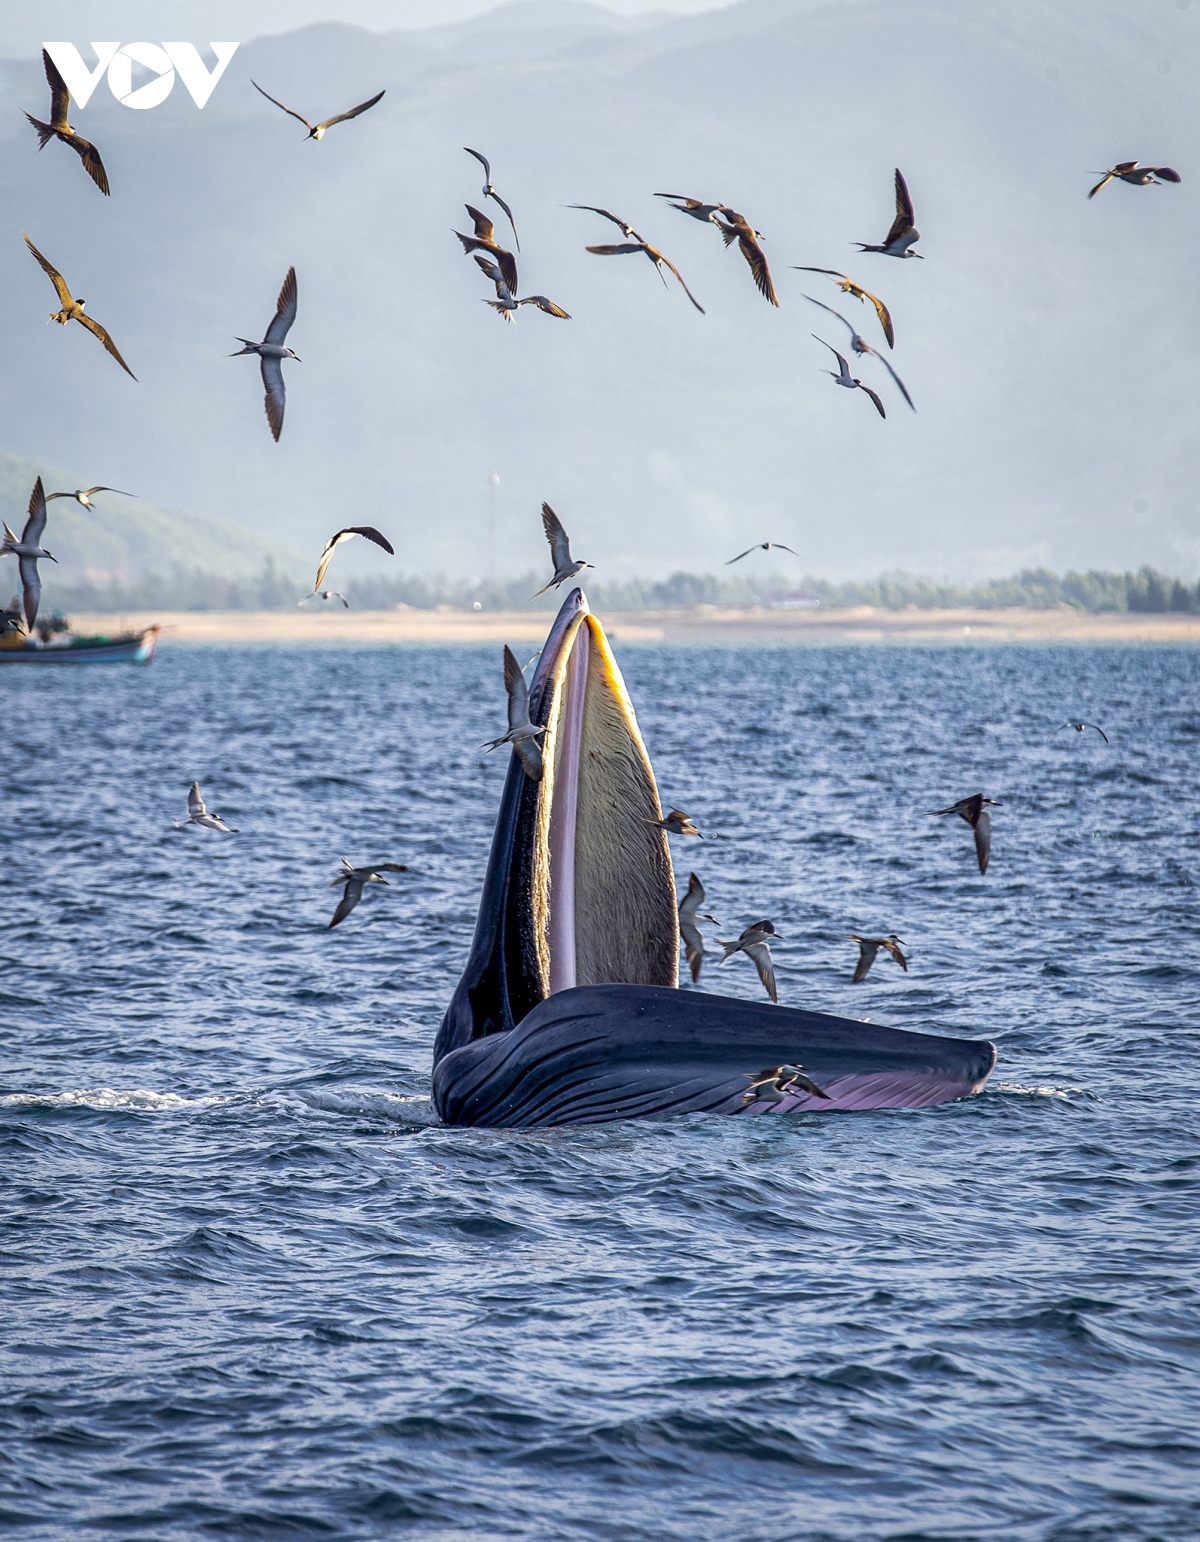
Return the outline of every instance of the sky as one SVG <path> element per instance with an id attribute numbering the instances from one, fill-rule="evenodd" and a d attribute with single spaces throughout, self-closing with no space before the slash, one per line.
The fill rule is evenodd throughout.
<path id="1" fill-rule="evenodd" d="M 763 555 L 834 580 L 897 569 L 970 581 L 1031 566 L 1120 569 L 1147 562 L 1193 580 L 1200 570 L 1193 363 L 1200 341 L 1193 268 L 1198 245 L 1200 2 L 1140 0 L 756 0 L 694 14 L 628 16 L 563 0 L 538 0 L 429 30 L 378 33 L 341 21 L 297 26 L 305 11 L 238 7 L 264 34 L 244 39 L 202 112 L 180 86 L 154 111 L 129 111 L 102 85 L 73 121 L 102 148 L 114 195 L 102 199 L 65 146 L 38 147 L 22 113 L 47 110 L 37 61 L 0 63 L 0 323 L 10 367 L 0 379 L 0 451 L 137 492 L 152 504 L 231 519 L 251 534 L 306 552 L 345 522 L 372 522 L 391 535 L 405 571 L 487 574 L 490 479 L 498 474 L 496 570 L 511 574 L 545 563 L 539 504 L 556 507 L 581 554 L 611 577 L 719 570 L 752 540 L 784 541 L 801 556 Z M 482 180 L 464 145 L 484 147 L 517 219 L 522 292 L 546 294 L 571 313 L 565 322 L 526 308 L 510 327 L 483 304 L 493 292 L 456 240 Z M 282 440 L 270 439 L 254 360 L 229 358 L 239 336 L 261 336 L 290 264 L 301 292 Z M 727 200 L 762 230 L 781 305 L 765 304 L 736 248 L 654 196 L 663 190 Z M 131 382 L 80 327 L 47 327 L 52 291 L 20 239 L 25 229 L 111 331 L 139 379 Z M 599 204 L 630 220 L 677 264 L 706 314 L 640 257 L 588 254 L 618 233 L 570 204 Z M 917 404 L 910 413 L 876 358 L 855 361 L 855 373 L 878 389 L 888 417 L 829 379 L 830 344 L 846 352 L 852 325 L 887 355 Z M 894 167 L 903 167 L 916 203 L 922 262 L 858 253 L 888 229 Z M 387 91 L 377 108 L 312 144 L 251 82 L 315 117 Z M 1178 167 L 1181 185 L 1086 192 L 1101 169 L 1131 157 Z M 897 331 L 889 351 L 871 311 L 798 264 L 843 269 L 888 301 Z M 157 7 L 155 25 L 205 43 L 220 30 L 191 31 L 183 10 Z M 86 9 L 57 18 L 90 60 Z M 352 571 L 379 560 L 358 541 L 345 554 Z M 390 23 L 403 11 L 363 3 L 362 18 Z M 120 7 L 103 9 L 109 39 L 125 33 Z"/>

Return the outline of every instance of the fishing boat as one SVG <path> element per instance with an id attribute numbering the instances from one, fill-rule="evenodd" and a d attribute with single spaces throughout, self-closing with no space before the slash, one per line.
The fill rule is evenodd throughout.
<path id="1" fill-rule="evenodd" d="M 14 612 L 0 612 L 0 621 L 4 628 L 0 636 L 0 664 L 45 665 L 62 665 L 113 662 L 148 664 L 153 660 L 161 628 L 157 623 L 143 630 L 109 634 L 75 635 L 65 628 L 52 631 L 39 628 L 43 635 L 31 637 L 26 634 Z"/>

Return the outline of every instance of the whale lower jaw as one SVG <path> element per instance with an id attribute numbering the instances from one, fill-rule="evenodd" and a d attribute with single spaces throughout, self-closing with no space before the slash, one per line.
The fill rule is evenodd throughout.
<path id="1" fill-rule="evenodd" d="M 621 1119 L 691 1112 L 726 1114 L 927 1107 L 967 1096 L 981 1089 L 996 1063 L 993 1044 L 910 1032 L 838 1017 L 688 991 L 653 986 L 595 985 L 561 991 L 539 1004 L 511 1031 L 474 1041 L 445 1055 L 435 1067 L 432 1093 L 440 1116 L 446 1124 L 521 1127 L 600 1123 Z M 829 1095 L 828 1101 L 801 1092 L 782 1104 L 742 1103 L 749 1076 L 773 1065 L 799 1061 Z"/>

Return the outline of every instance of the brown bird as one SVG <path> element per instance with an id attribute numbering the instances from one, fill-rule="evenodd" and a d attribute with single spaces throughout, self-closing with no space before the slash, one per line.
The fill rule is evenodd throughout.
<path id="1" fill-rule="evenodd" d="M 771 920 L 763 920 L 746 928 L 736 941 L 717 939 L 726 951 L 718 966 L 724 964 L 739 951 L 744 952 L 753 962 L 763 985 L 773 1002 L 778 1003 L 777 987 L 770 949 L 770 942 L 778 936 Z"/>
<path id="2" fill-rule="evenodd" d="M 656 193 L 654 196 L 666 199 L 676 200 L 671 207 L 700 221 L 714 224 L 719 226 L 720 222 L 715 217 L 725 206 L 721 203 L 707 203 L 687 196 L 667 193 Z"/>
<path id="3" fill-rule="evenodd" d="M 287 107 L 251 81 L 257 90 L 276 106 L 302 123 L 309 131 L 307 138 L 319 142 L 329 128 L 339 123 L 355 118 L 378 103 L 386 92 L 381 90 L 377 95 L 350 110 L 323 120 L 315 125 L 310 124 L 302 115 Z"/>
<path id="4" fill-rule="evenodd" d="M 486 257 L 476 253 L 473 258 L 481 270 L 494 284 L 497 298 L 485 303 L 494 309 L 509 323 L 515 323 L 515 313 L 521 306 L 529 304 L 559 319 L 571 319 L 570 313 L 543 295 L 529 295 L 518 299 L 509 289 L 500 268 Z"/>
<path id="5" fill-rule="evenodd" d="M 67 120 L 70 97 L 68 89 L 47 51 L 43 48 L 42 57 L 46 78 L 51 90 L 51 122 L 45 123 L 26 113 L 27 119 L 37 132 L 39 139 L 39 152 L 53 138 L 57 138 L 77 153 L 89 175 L 103 194 L 108 196 L 110 192 L 107 176 L 99 154 L 94 145 L 80 136 Z"/>
<path id="6" fill-rule="evenodd" d="M 692 821 L 691 816 L 672 807 L 662 819 L 654 820 L 647 817 L 646 821 L 672 835 L 702 837 L 702 834 Z"/>
<path id="7" fill-rule="evenodd" d="M 849 939 L 859 943 L 860 954 L 851 983 L 860 983 L 868 974 L 880 948 L 886 949 L 906 973 L 908 968 L 906 959 L 901 949 L 902 940 L 893 934 L 880 938 L 863 937 L 856 934 L 848 934 Z"/>
<path id="8" fill-rule="evenodd" d="M 669 259 L 637 233 L 631 225 L 605 209 L 594 206 L 572 205 L 568 207 L 597 213 L 620 228 L 627 238 L 626 243 L 586 246 L 588 253 L 603 255 L 615 255 L 641 252 L 651 260 L 666 288 L 667 284 L 662 271 L 664 266 L 672 272 L 694 306 L 701 314 L 705 314 L 704 307 L 695 299 L 679 271 Z"/>
<path id="9" fill-rule="evenodd" d="M 980 874 L 986 874 L 990 855 L 991 819 L 986 806 L 1002 806 L 994 800 L 978 794 L 959 800 L 956 804 L 942 810 L 930 811 L 934 817 L 957 814 L 972 827 Z"/>
<path id="10" fill-rule="evenodd" d="M 390 555 L 394 555 L 394 549 L 388 540 L 375 527 L 346 527 L 327 540 L 320 557 L 312 594 L 319 593 L 335 549 L 340 545 L 357 536 L 361 535 L 383 549 Z"/>
<path id="11" fill-rule="evenodd" d="M 758 290 L 775 307 L 779 304 L 765 255 L 759 243 L 763 238 L 762 233 L 754 230 L 741 214 L 728 207 L 722 207 L 721 212 L 729 223 L 717 222 L 727 249 L 736 240 L 751 270 Z"/>
<path id="12" fill-rule="evenodd" d="M 890 347 L 894 347 L 894 331 L 891 316 L 885 304 L 876 296 L 839 271 L 793 265 L 797 271 L 810 271 L 825 274 L 834 278 L 841 290 L 862 301 L 870 301 L 876 310 L 880 323 Z"/>
<path id="13" fill-rule="evenodd" d="M 806 1072 L 803 1067 L 795 1063 L 785 1064 L 754 1073 L 743 1073 L 751 1083 L 743 1095 L 743 1105 L 749 1105 L 756 1102 L 775 1104 L 787 1102 L 790 1094 L 795 1091 L 804 1091 L 824 1100 L 833 1100 Z"/>
<path id="14" fill-rule="evenodd" d="M 519 287 L 517 266 L 513 254 L 496 243 L 493 223 L 480 211 L 468 204 L 466 208 L 474 223 L 475 233 L 473 237 L 454 232 L 463 245 L 464 253 L 484 250 L 490 252 L 496 260 L 505 283 L 513 296 L 517 295 Z"/>
<path id="15" fill-rule="evenodd" d="M 84 313 L 85 299 L 74 299 L 61 275 L 36 248 L 22 230 L 22 234 L 31 252 L 53 284 L 59 298 L 61 309 L 49 318 L 65 326 L 71 319 L 76 320 L 100 340 L 106 349 L 132 378 L 137 378 L 128 367 L 106 329 L 91 317 Z"/>
<path id="16" fill-rule="evenodd" d="M 699 982 L 704 956 L 703 938 L 700 929 L 700 922 L 705 921 L 720 925 L 716 917 L 701 913 L 700 908 L 706 901 L 706 894 L 703 884 L 693 871 L 689 876 L 689 884 L 684 897 L 678 901 L 678 922 L 680 935 L 685 945 L 686 956 L 694 984 Z"/>
<path id="17" fill-rule="evenodd" d="M 895 173 L 896 216 L 883 243 L 879 244 L 856 243 L 861 251 L 878 253 L 898 258 L 910 258 L 923 256 L 910 249 L 919 238 L 919 232 L 915 227 L 913 204 L 904 177 L 897 167 Z"/>
<path id="18" fill-rule="evenodd" d="M 1091 189 L 1088 195 L 1089 200 L 1112 179 L 1118 179 L 1133 185 L 1145 186 L 1162 182 L 1180 183 L 1182 179 L 1177 171 L 1169 167 L 1152 167 L 1140 166 L 1137 160 L 1118 164 L 1103 174 L 1102 180 Z"/>
<path id="19" fill-rule="evenodd" d="M 388 862 L 375 864 L 356 869 L 344 855 L 341 860 L 343 865 L 342 871 L 330 886 L 343 886 L 343 895 L 329 924 L 329 929 L 336 927 L 358 904 L 362 897 L 365 884 L 371 882 L 387 884 L 387 880 L 380 875 L 385 871 L 407 872 L 407 866 Z"/>

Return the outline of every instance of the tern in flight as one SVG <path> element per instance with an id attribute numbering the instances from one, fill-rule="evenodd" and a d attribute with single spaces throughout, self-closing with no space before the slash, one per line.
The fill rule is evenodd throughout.
<path id="1" fill-rule="evenodd" d="M 991 818 L 987 806 L 1002 806 L 994 800 L 977 794 L 960 800 L 950 807 L 936 811 L 930 811 L 933 817 L 957 814 L 972 827 L 980 874 L 986 874 L 990 856 Z"/>
<path id="2" fill-rule="evenodd" d="M 37 564 L 41 558 L 57 561 L 51 552 L 42 548 L 40 544 L 47 520 L 47 510 L 42 481 L 40 475 L 36 480 L 29 500 L 27 520 L 20 538 L 4 523 L 4 537 L 0 544 L 0 555 L 13 554 L 18 557 L 19 576 L 22 584 L 24 610 L 27 632 L 32 633 L 38 610 L 41 591 L 41 582 Z"/>
<path id="3" fill-rule="evenodd" d="M 880 397 L 873 390 L 851 375 L 847 361 L 837 350 L 815 334 L 812 334 L 816 340 L 821 342 L 833 352 L 839 363 L 840 372 L 826 371 L 834 378 L 835 383 L 848 389 L 861 389 L 869 396 L 881 417 L 886 418 L 886 412 Z"/>
<path id="4" fill-rule="evenodd" d="M 520 251 L 519 237 L 517 233 L 512 213 L 510 208 L 497 192 L 492 182 L 490 164 L 487 157 L 480 151 L 467 147 L 463 147 L 466 153 L 470 154 L 483 166 L 485 173 L 485 183 L 482 189 L 482 196 L 492 198 L 505 213 L 512 229 L 517 250 Z"/>
<path id="5" fill-rule="evenodd" d="M 915 226 L 913 205 L 905 180 L 900 170 L 895 168 L 896 216 L 883 244 L 856 243 L 862 252 L 872 252 L 899 258 L 914 258 L 923 256 L 911 249 L 920 236 Z"/>
<path id="6" fill-rule="evenodd" d="M 720 211 L 728 223 L 717 221 L 726 249 L 736 240 L 751 270 L 756 286 L 762 295 L 775 307 L 779 304 L 766 258 L 759 243 L 763 238 L 762 233 L 754 229 L 741 214 L 728 207 L 723 207 Z"/>
<path id="7" fill-rule="evenodd" d="M 762 920 L 746 928 L 736 941 L 718 940 L 726 951 L 718 965 L 723 965 L 738 952 L 744 952 L 754 963 L 762 983 L 772 1001 L 778 1005 L 778 995 L 769 942 L 779 940 L 772 920 Z"/>
<path id="8" fill-rule="evenodd" d="M 667 193 L 657 193 L 653 196 L 676 201 L 671 204 L 674 209 L 700 221 L 720 225 L 715 216 L 726 207 L 721 203 L 708 203 L 687 196 Z"/>
<path id="9" fill-rule="evenodd" d="M 302 115 L 275 99 L 255 82 L 251 81 L 257 90 L 272 103 L 302 123 L 310 131 L 306 137 L 319 142 L 329 128 L 339 123 L 355 118 L 377 104 L 386 92 L 382 90 L 370 99 L 361 103 L 350 110 L 323 120 L 315 125 L 310 124 Z"/>
<path id="10" fill-rule="evenodd" d="M 704 307 L 695 299 L 679 271 L 669 259 L 637 233 L 631 225 L 605 209 L 594 206 L 570 205 L 571 208 L 595 212 L 621 229 L 626 237 L 626 242 L 618 244 L 590 245 L 585 248 L 590 253 L 600 255 L 612 255 L 642 253 L 651 260 L 666 288 L 668 284 L 662 271 L 664 266 L 673 273 L 691 302 L 701 314 L 705 314 Z"/>
<path id="11" fill-rule="evenodd" d="M 390 555 L 394 555 L 394 549 L 388 540 L 374 527 L 365 526 L 361 527 L 346 527 L 327 540 L 320 557 L 312 594 L 319 593 L 334 552 L 338 546 L 357 536 L 362 536 L 383 549 Z"/>
<path id="12" fill-rule="evenodd" d="M 517 266 L 513 254 L 500 246 L 495 240 L 493 223 L 481 212 L 468 204 L 466 208 L 474 223 L 475 236 L 466 236 L 459 232 L 454 232 L 463 245 L 464 253 L 471 253 L 480 250 L 488 251 L 495 258 L 509 292 L 515 297 L 519 287 Z"/>
<path id="13" fill-rule="evenodd" d="M 808 271 L 824 274 L 833 277 L 841 290 L 862 301 L 870 301 L 876 310 L 880 323 L 890 347 L 894 347 L 894 331 L 891 316 L 884 302 L 840 271 L 794 265 L 797 271 Z"/>
<path id="14" fill-rule="evenodd" d="M 504 678 L 507 695 L 508 732 L 494 740 L 486 742 L 480 747 L 490 751 L 506 743 L 511 744 L 521 761 L 526 775 L 533 781 L 539 781 L 542 773 L 542 753 L 538 740 L 545 732 L 545 728 L 530 722 L 528 691 L 521 666 L 507 644 L 504 649 Z"/>
<path id="15" fill-rule="evenodd" d="M 95 486 L 88 489 L 77 489 L 73 491 L 57 492 L 46 496 L 47 503 L 59 498 L 72 498 L 83 507 L 89 509 L 94 508 L 93 497 L 96 493 L 107 492 L 118 493 L 123 496 L 138 497 L 114 488 L 102 486 Z"/>
<path id="16" fill-rule="evenodd" d="M 657 820 L 646 817 L 645 822 L 653 825 L 671 835 L 703 838 L 702 834 L 692 821 L 691 815 L 671 807 L 663 818 Z"/>
<path id="17" fill-rule="evenodd" d="M 297 287 L 295 269 L 290 266 L 278 296 L 276 312 L 261 343 L 237 337 L 244 346 L 230 357 L 256 353 L 260 358 L 261 375 L 265 391 L 264 407 L 273 436 L 278 443 L 283 425 L 286 395 L 281 362 L 286 358 L 301 362 L 300 358 L 284 341 L 296 317 L 297 303 Z"/>
<path id="18" fill-rule="evenodd" d="M 1111 180 L 1117 179 L 1133 185 L 1144 186 L 1163 182 L 1180 183 L 1182 179 L 1177 171 L 1169 167 L 1154 167 L 1140 166 L 1137 160 L 1118 164 L 1103 174 L 1102 180 L 1091 189 L 1088 195 L 1089 200 Z"/>
<path id="19" fill-rule="evenodd" d="M 916 410 L 906 387 L 885 356 L 866 342 L 856 330 L 848 319 L 831 307 L 810 296 L 803 296 L 836 317 L 846 325 L 851 334 L 851 346 L 857 356 L 872 355 L 877 357 L 888 371 L 897 387 L 912 410 Z"/>
<path id="20" fill-rule="evenodd" d="M 348 601 L 342 593 L 329 590 L 319 591 L 315 590 L 297 602 L 298 606 L 302 606 L 312 599 L 317 598 L 325 602 L 335 599 L 341 600 L 345 608 L 349 608 Z"/>
<path id="21" fill-rule="evenodd" d="M 332 929 L 348 916 L 361 900 L 365 884 L 369 882 L 387 884 L 387 880 L 381 876 L 384 871 L 408 872 L 406 865 L 388 862 L 357 868 L 344 855 L 341 859 L 343 866 L 342 870 L 332 883 L 331 887 L 343 886 L 343 895 L 327 928 Z"/>
<path id="22" fill-rule="evenodd" d="M 227 833 L 239 833 L 236 829 L 226 825 L 220 815 L 207 810 L 198 781 L 193 781 L 187 795 L 188 818 L 172 821 L 176 828 L 182 828 L 189 824 L 196 824 L 206 828 Z"/>
<path id="23" fill-rule="evenodd" d="M 595 567 L 592 563 L 572 559 L 568 536 L 557 515 L 547 502 L 542 503 L 542 517 L 545 534 L 549 544 L 554 567 L 554 577 L 531 598 L 536 598 L 553 587 L 557 587 L 586 568 Z"/>
<path id="24" fill-rule="evenodd" d="M 701 912 L 700 908 L 706 901 L 706 892 L 702 883 L 693 871 L 689 876 L 688 890 L 678 904 L 678 922 L 680 935 L 684 943 L 693 983 L 698 983 L 703 965 L 704 949 L 700 923 L 704 921 L 719 925 L 716 917 Z"/>
<path id="25" fill-rule="evenodd" d="M 508 322 L 515 323 L 515 313 L 521 305 L 531 304 L 543 311 L 560 319 L 571 319 L 569 313 L 543 295 L 530 295 L 518 299 L 511 292 L 499 267 L 487 258 L 476 253 L 474 259 L 486 277 L 494 283 L 497 300 L 484 302 L 493 308 Z"/>
<path id="26" fill-rule="evenodd" d="M 902 939 L 893 934 L 880 938 L 863 937 L 856 934 L 848 934 L 849 939 L 858 943 L 860 952 L 851 983 L 859 983 L 866 978 L 880 949 L 885 949 L 906 973 L 908 968 L 906 958 L 902 951 Z"/>
<path id="27" fill-rule="evenodd" d="M 760 550 L 768 551 L 774 549 L 778 549 L 786 551 L 793 555 L 800 556 L 792 549 L 782 543 L 768 541 L 756 544 L 726 562 L 725 565 L 731 565 L 742 559 L 753 551 Z"/>
<path id="28" fill-rule="evenodd" d="M 1091 728 L 1099 734 L 1106 744 L 1110 742 L 1103 729 L 1097 725 L 1082 721 L 1069 721 L 1060 725 L 1054 732 L 1058 732 L 1063 728 L 1072 728 L 1081 734 L 1086 728 Z"/>
<path id="29" fill-rule="evenodd" d="M 106 349 L 132 378 L 136 378 L 125 362 L 108 332 L 99 322 L 84 313 L 85 299 L 73 299 L 62 276 L 35 247 L 26 234 L 21 232 L 29 249 L 53 284 L 59 298 L 61 309 L 50 316 L 50 320 L 59 322 L 63 327 L 71 320 L 77 321 L 99 339 Z"/>
<path id="30" fill-rule="evenodd" d="M 821 1088 L 798 1063 L 785 1064 L 768 1068 L 756 1073 L 743 1073 L 751 1083 L 743 1095 L 743 1104 L 747 1105 L 757 1102 L 772 1104 L 786 1103 L 792 1093 L 803 1091 L 821 1099 L 830 1100 L 830 1095 Z"/>
<path id="31" fill-rule="evenodd" d="M 57 138 L 76 152 L 80 157 L 84 167 L 102 193 L 108 197 L 110 190 L 107 176 L 99 154 L 94 145 L 80 136 L 67 120 L 70 97 L 67 86 L 47 51 L 43 48 L 42 57 L 46 78 L 51 90 L 51 122 L 45 123 L 26 113 L 27 120 L 37 131 L 39 139 L 39 152 L 53 138 Z"/>

